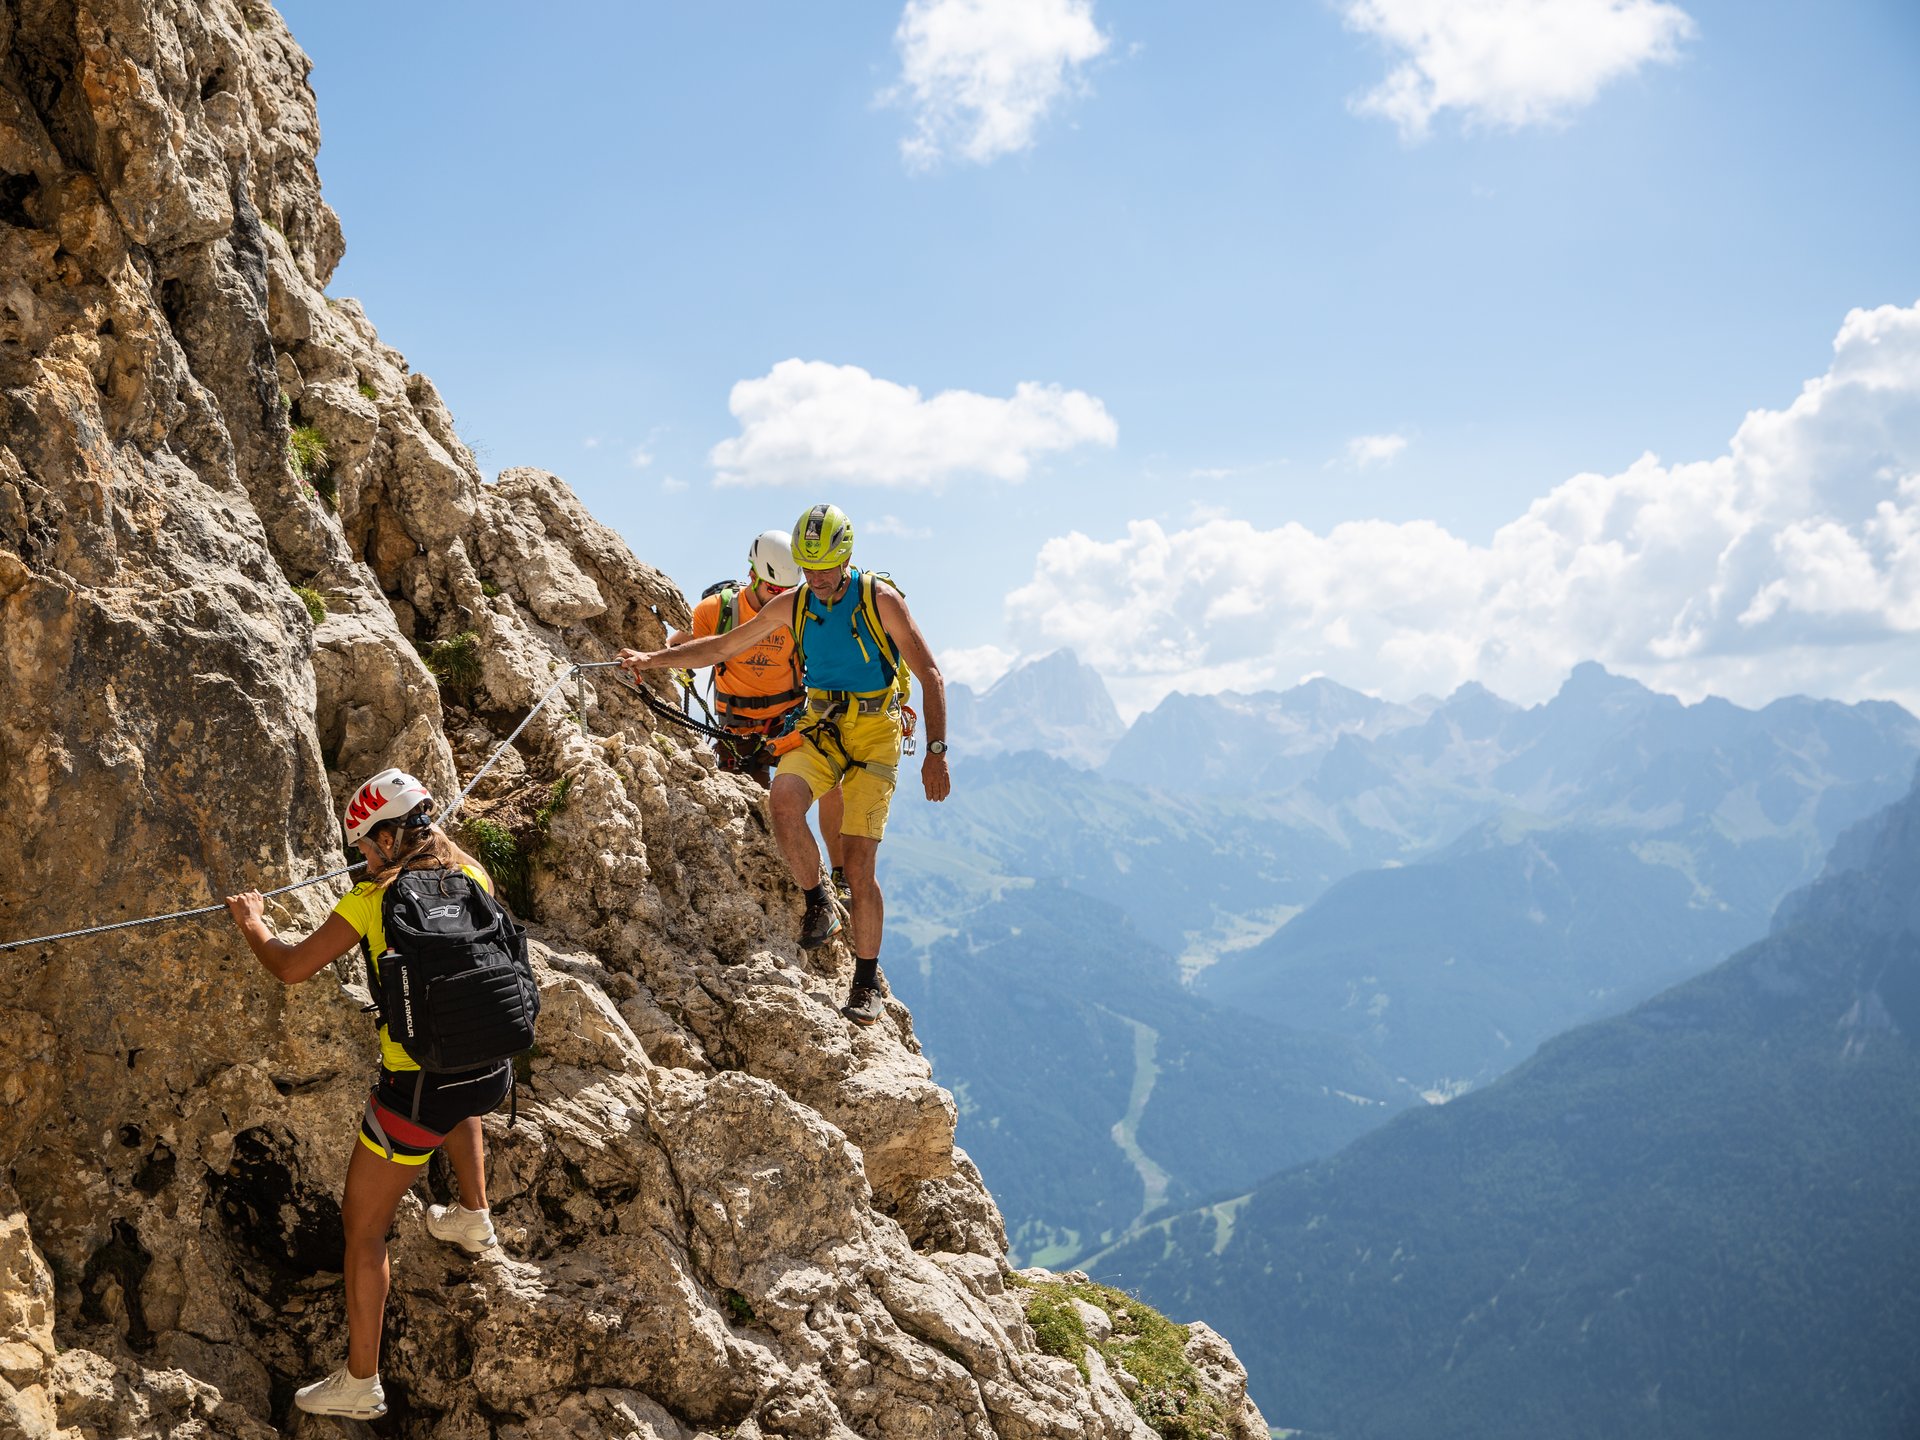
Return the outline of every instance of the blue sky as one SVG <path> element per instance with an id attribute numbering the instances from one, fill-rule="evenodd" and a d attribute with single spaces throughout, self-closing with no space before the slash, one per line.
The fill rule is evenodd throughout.
<path id="1" fill-rule="evenodd" d="M 359 297 L 384 338 L 435 380 L 485 470 L 532 464 L 564 476 L 593 511 L 689 590 L 736 571 L 748 537 L 828 498 L 855 517 L 860 558 L 895 572 L 952 673 L 978 681 L 1064 642 L 1098 666 L 1129 711 L 1169 690 L 1282 687 L 1316 672 L 1399 698 L 1477 678 L 1520 700 L 1550 692 L 1573 661 L 1593 657 L 1669 690 L 1759 702 L 1786 691 L 1920 698 L 1920 376 L 1920 8 L 1893 0 L 1805 4 L 1630 0 L 1328 0 L 1183 6 L 1079 0 L 734 5 L 392 6 L 302 0 L 281 8 L 314 63 L 325 187 L 349 241 L 331 293 Z"/>

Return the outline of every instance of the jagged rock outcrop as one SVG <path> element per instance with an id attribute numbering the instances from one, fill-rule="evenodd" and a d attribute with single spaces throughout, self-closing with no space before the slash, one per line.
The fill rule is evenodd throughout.
<path id="1" fill-rule="evenodd" d="M 339 868 L 342 793 L 372 770 L 397 763 L 450 798 L 574 664 L 660 641 L 686 601 L 546 473 L 518 469 L 486 484 L 429 382 L 384 344 L 357 305 L 324 294 L 344 244 L 313 167 L 319 137 L 305 59 L 275 13 L 255 0 L 8 0 L 0 5 L 0 784 L 11 802 L 0 848 L 0 938 L 39 935 L 193 906 Z M 599 670 L 565 685 L 481 780 L 466 808 L 518 844 L 546 1005 L 514 1127 L 489 1120 L 492 1194 L 505 1251 L 468 1263 L 423 1238 L 417 1189 L 398 1219 L 385 1363 L 393 1433 L 423 1436 L 1135 1436 L 1151 1434 L 1111 1377 L 1041 1354 L 1004 1266 L 1002 1224 L 898 1004 L 885 1025 L 852 1033 L 835 1011 L 849 959 L 796 960 L 797 898 L 783 879 L 758 797 Z M 290 1409 L 291 1391 L 343 1353 L 338 1192 L 371 1062 L 371 1036 L 343 973 L 286 990 L 264 974 L 220 914 L 0 954 L 0 1436 L 332 1434 Z M 343 882 L 328 880 L 273 902 L 287 931 L 318 924 Z M 1207 1339 L 1201 1374 L 1248 1414 L 1231 1352 Z"/>

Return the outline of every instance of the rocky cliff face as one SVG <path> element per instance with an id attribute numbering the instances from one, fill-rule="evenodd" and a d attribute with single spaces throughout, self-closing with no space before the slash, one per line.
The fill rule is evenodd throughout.
<path id="1" fill-rule="evenodd" d="M 344 864 L 335 814 L 348 786 L 392 763 L 451 797 L 570 664 L 658 643 L 686 602 L 548 474 L 519 469 L 486 484 L 429 381 L 382 343 L 357 304 L 324 293 L 344 240 L 318 189 L 316 116 L 301 50 L 259 0 L 8 0 L 0 5 L 0 794 L 0 941 L 141 917 L 317 875 Z M 851 1031 L 835 1011 L 850 959 L 797 960 L 798 900 L 784 880 L 756 793 L 602 677 L 538 714 L 467 803 L 532 861 L 525 885 L 546 1007 L 514 1127 L 489 1121 L 491 1186 L 505 1251 L 468 1264 L 423 1237 L 418 1186 L 397 1223 L 384 1371 L 393 1412 L 382 1432 L 424 1436 L 1151 1436 L 1099 1353 L 1078 1365 L 1039 1353 L 992 1199 L 953 1138 L 954 1103 L 932 1080 L 902 1006 L 873 1031 Z M 346 973 L 280 988 L 218 914 L 0 954 L 0 1436 L 246 1436 L 333 1431 L 291 1410 L 291 1391 L 344 1354 L 338 1197 L 374 1050 Z M 1266 1434 L 1218 1337 L 1197 1328 L 1195 1363 L 1235 1440 Z M 336 879 L 274 901 L 285 932 L 317 925 L 344 883 Z"/>

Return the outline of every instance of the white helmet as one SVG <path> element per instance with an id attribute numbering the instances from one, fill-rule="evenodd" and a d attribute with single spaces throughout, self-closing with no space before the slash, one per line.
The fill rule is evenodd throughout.
<path id="1" fill-rule="evenodd" d="M 748 555 L 751 576 L 755 580 L 782 588 L 791 588 L 799 585 L 802 579 L 800 568 L 793 559 L 789 534 L 786 530 L 768 529 L 751 543 Z"/>
<path id="2" fill-rule="evenodd" d="M 381 822 L 403 819 L 423 804 L 431 805 L 431 794 L 420 780 L 399 769 L 387 769 L 377 774 L 362 785 L 347 806 L 345 821 L 348 844 L 356 843 Z"/>

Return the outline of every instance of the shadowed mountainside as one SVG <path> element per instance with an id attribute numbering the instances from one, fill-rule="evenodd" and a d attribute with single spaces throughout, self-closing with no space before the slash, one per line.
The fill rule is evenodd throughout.
<path id="1" fill-rule="evenodd" d="M 1920 1185 L 1920 794 L 1910 796 L 1848 834 L 1820 881 L 1782 906 L 1773 934 L 1725 963 L 1619 1017 L 1562 1035 L 1510 1076 L 1453 1104 L 1402 1116 L 1331 1159 L 1282 1175 L 1238 1200 L 1167 1220 L 1090 1263 L 1097 1275 L 1165 1305 L 1204 1305 L 1243 1335 L 1256 1393 L 1282 1424 L 1363 1440 L 1452 1440 L 1666 1433 L 1730 1440 L 1827 1434 L 1899 1440 L 1920 1426 L 1920 1382 L 1911 1340 L 1920 1321 L 1920 1260 L 1910 1228 Z"/>

